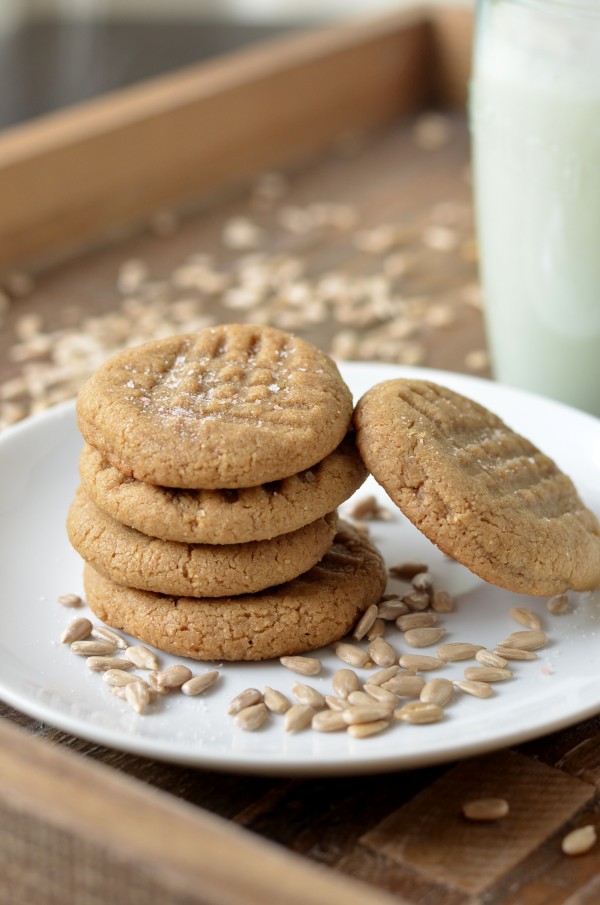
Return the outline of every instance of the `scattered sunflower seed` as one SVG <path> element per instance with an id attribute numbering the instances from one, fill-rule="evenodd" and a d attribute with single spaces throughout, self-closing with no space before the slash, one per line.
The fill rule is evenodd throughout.
<path id="1" fill-rule="evenodd" d="M 130 646 L 125 649 L 124 656 L 133 663 L 136 667 L 141 669 L 156 670 L 159 664 L 158 657 L 146 647 L 139 645 Z"/>
<path id="2" fill-rule="evenodd" d="M 343 642 L 340 642 L 335 645 L 335 653 L 337 657 L 351 666 L 360 668 L 364 668 L 369 660 L 369 654 L 358 646 Z"/>
<path id="3" fill-rule="evenodd" d="M 421 676 L 399 674 L 383 683 L 381 687 L 397 696 L 403 697 L 419 697 L 424 686 L 425 682 Z"/>
<path id="4" fill-rule="evenodd" d="M 455 608 L 455 604 L 454 600 L 450 594 L 443 590 L 434 590 L 431 597 L 431 608 L 437 613 L 444 613 L 453 612 Z"/>
<path id="5" fill-rule="evenodd" d="M 402 632 L 407 632 L 413 629 L 423 628 L 435 626 L 438 622 L 438 617 L 436 613 L 424 612 L 420 613 L 409 613 L 399 617 L 396 621 L 397 628 Z"/>
<path id="6" fill-rule="evenodd" d="M 352 633 L 355 640 L 359 641 L 362 640 L 372 627 L 376 620 L 378 615 L 378 606 L 375 604 L 371 604 L 363 614 L 356 625 Z"/>
<path id="7" fill-rule="evenodd" d="M 378 609 L 378 615 L 381 620 L 389 621 L 393 621 L 409 613 L 409 607 L 398 597 L 390 600 L 386 600 L 380 603 Z"/>
<path id="8" fill-rule="evenodd" d="M 591 850 L 597 840 L 597 834 L 594 826 L 589 824 L 569 832 L 563 839 L 561 844 L 562 852 L 570 856 L 575 856 L 584 854 Z"/>
<path id="9" fill-rule="evenodd" d="M 509 804 L 505 799 L 492 797 L 473 800 L 466 802 L 462 808 L 463 815 L 468 819 L 474 821 L 495 821 L 503 818 L 509 814 Z"/>
<path id="10" fill-rule="evenodd" d="M 452 700 L 454 692 L 452 682 L 444 678 L 436 678 L 426 682 L 420 693 L 420 702 L 436 704 L 441 707 L 445 707 Z"/>
<path id="11" fill-rule="evenodd" d="M 410 629 L 404 633 L 404 640 L 410 646 L 416 648 L 428 647 L 438 642 L 446 632 L 444 628 L 438 627 L 423 627 L 419 628 L 414 628 Z"/>
<path id="12" fill-rule="evenodd" d="M 492 696 L 493 692 L 491 685 L 485 682 L 477 680 L 454 680 L 453 685 L 461 690 L 465 693 L 478 698 L 486 698 Z"/>
<path id="13" fill-rule="evenodd" d="M 263 701 L 263 695 L 257 688 L 247 688 L 235 696 L 229 703 L 227 709 L 227 713 L 230 715 L 235 715 L 244 709 L 255 704 L 257 704 Z"/>
<path id="14" fill-rule="evenodd" d="M 346 700 L 337 697 L 333 695 L 327 695 L 325 698 L 326 703 L 328 708 L 335 711 L 341 711 L 345 709 L 348 705 Z"/>
<path id="15" fill-rule="evenodd" d="M 392 710 L 389 706 L 384 706 L 373 701 L 369 704 L 361 705 L 353 705 L 344 710 L 342 715 L 347 725 L 371 722 L 390 718 Z"/>
<path id="16" fill-rule="evenodd" d="M 316 710 L 324 708 L 326 704 L 324 696 L 315 689 L 310 686 L 300 683 L 295 683 L 292 687 L 292 693 L 298 704 L 304 704 L 310 706 Z"/>
<path id="17" fill-rule="evenodd" d="M 190 669 L 180 664 L 175 664 L 155 674 L 158 685 L 168 689 L 180 688 L 183 684 L 192 678 L 192 673 Z"/>
<path id="18" fill-rule="evenodd" d="M 547 609 L 550 614 L 555 615 L 563 615 L 568 611 L 570 604 L 568 595 L 563 593 L 552 597 L 547 602 Z"/>
<path id="19" fill-rule="evenodd" d="M 108 656 L 95 655 L 87 657 L 86 664 L 87 668 L 93 671 L 103 672 L 107 670 L 114 669 L 124 670 L 133 668 L 133 663 L 122 658 Z"/>
<path id="20" fill-rule="evenodd" d="M 439 658 L 446 662 L 451 662 L 470 659 L 474 658 L 479 650 L 483 650 L 482 646 L 466 642 L 454 642 L 439 646 L 436 652 Z"/>
<path id="21" fill-rule="evenodd" d="M 484 666 L 489 666 L 499 668 L 504 668 L 507 664 L 507 659 L 497 653 L 482 648 L 475 655 L 475 659 Z"/>
<path id="22" fill-rule="evenodd" d="M 434 703 L 426 703 L 419 701 L 406 703 L 399 709 L 394 711 L 394 717 L 399 720 L 416 724 L 423 724 L 440 721 L 444 715 L 444 711 L 442 707 Z"/>
<path id="23" fill-rule="evenodd" d="M 347 725 L 342 712 L 331 710 L 324 710 L 314 715 L 311 722 L 311 728 L 316 731 L 323 732 L 333 732 L 347 729 Z"/>
<path id="24" fill-rule="evenodd" d="M 526 651 L 533 651 L 544 647 L 548 641 L 547 635 L 542 630 L 535 630 L 531 631 L 520 631 L 512 633 L 505 639 L 497 645 L 497 647 L 508 648 L 516 648 Z"/>
<path id="25" fill-rule="evenodd" d="M 103 656 L 111 654 L 115 652 L 116 648 L 115 644 L 107 641 L 91 640 L 79 640 L 71 643 L 71 651 L 76 654 L 82 656 Z"/>
<path id="26" fill-rule="evenodd" d="M 66 644 L 70 644 L 76 641 L 81 641 L 85 639 L 90 635 L 92 628 L 92 624 L 90 620 L 86 618 L 79 618 L 72 621 L 61 636 L 61 643 Z"/>
<path id="27" fill-rule="evenodd" d="M 359 739 L 365 738 L 373 735 L 378 734 L 388 728 L 390 724 L 389 720 L 384 719 L 366 723 L 358 723 L 349 725 L 347 729 L 347 734 L 354 738 Z"/>
<path id="28" fill-rule="evenodd" d="M 444 659 L 423 655 L 403 654 L 398 661 L 401 667 L 409 669 L 415 669 L 419 671 L 426 671 L 436 669 L 444 665 Z"/>
<path id="29" fill-rule="evenodd" d="M 291 706 L 284 716 L 284 730 L 287 732 L 296 732 L 301 731 L 309 727 L 315 714 L 314 709 L 307 705 L 298 704 Z"/>
<path id="30" fill-rule="evenodd" d="M 239 711 L 235 716 L 235 721 L 240 728 L 245 731 L 255 731 L 261 728 L 267 720 L 269 715 L 269 712 L 263 701 L 249 706 Z"/>
<path id="31" fill-rule="evenodd" d="M 139 714 L 143 714 L 151 700 L 151 692 L 149 688 L 144 682 L 138 680 L 125 685 L 125 699 L 132 709 Z"/>
<path id="32" fill-rule="evenodd" d="M 514 607 L 509 610 L 509 614 L 514 620 L 532 630 L 541 630 L 541 621 L 539 616 L 531 610 L 525 607 Z"/>
<path id="33" fill-rule="evenodd" d="M 522 650 L 523 649 L 504 647 L 500 645 L 496 647 L 494 652 L 500 657 L 506 660 L 521 661 L 529 661 L 537 659 L 537 655 L 534 651 Z"/>
<path id="34" fill-rule="evenodd" d="M 430 595 L 426 592 L 415 590 L 402 597 L 402 601 L 408 606 L 411 611 L 419 612 L 428 609 L 430 605 Z"/>
<path id="35" fill-rule="evenodd" d="M 373 685 L 369 683 L 364 685 L 364 692 L 375 701 L 380 704 L 394 708 L 398 705 L 399 701 L 397 696 L 379 685 Z"/>
<path id="36" fill-rule="evenodd" d="M 368 644 L 368 655 L 377 666 L 384 667 L 389 667 L 395 664 L 397 660 L 397 655 L 391 645 L 382 638 L 376 638 Z"/>
<path id="37" fill-rule="evenodd" d="M 121 669 L 116 668 L 112 668 L 105 671 L 102 677 L 105 683 L 111 686 L 123 687 L 133 682 L 140 681 L 138 677 Z"/>
<path id="38" fill-rule="evenodd" d="M 386 629 L 386 623 L 382 618 L 377 618 L 371 627 L 368 631 L 366 636 L 368 641 L 373 641 L 378 638 L 383 637 Z"/>
<path id="39" fill-rule="evenodd" d="M 322 668 L 321 660 L 314 658 L 299 656 L 285 656 L 280 658 L 280 664 L 292 671 L 305 676 L 313 676 L 319 674 Z"/>
<path id="40" fill-rule="evenodd" d="M 213 685 L 217 680 L 219 676 L 219 672 L 215 670 L 194 676 L 181 685 L 181 692 L 188 696 L 195 696 L 201 694 Z"/>
<path id="41" fill-rule="evenodd" d="M 392 666 L 379 670 L 369 677 L 369 685 L 378 685 L 380 686 L 394 677 L 398 673 L 400 669 L 399 665 L 392 665 Z"/>
<path id="42" fill-rule="evenodd" d="M 117 649 L 124 650 L 129 646 L 128 642 L 116 632 L 104 626 L 95 626 L 92 628 L 91 635 L 96 639 L 108 642 L 113 643 Z"/>
<path id="43" fill-rule="evenodd" d="M 263 695 L 263 700 L 266 707 L 272 712 L 279 714 L 284 714 L 290 709 L 291 703 L 287 697 L 281 692 L 270 687 L 265 687 Z"/>
<path id="44" fill-rule="evenodd" d="M 360 681 L 357 675 L 353 670 L 347 669 L 339 669 L 334 675 L 332 681 L 333 689 L 338 696 L 344 699 L 348 698 L 349 694 L 360 689 Z"/>
<path id="45" fill-rule="evenodd" d="M 80 596 L 76 594 L 71 593 L 67 594 L 61 595 L 57 597 L 57 602 L 63 606 L 69 608 L 76 608 L 82 606 L 83 601 Z"/>
<path id="46" fill-rule="evenodd" d="M 512 678 L 513 674 L 511 670 L 505 668 L 487 667 L 482 666 L 480 667 L 467 667 L 464 671 L 464 678 L 471 681 L 476 681 L 488 683 L 508 680 Z"/>

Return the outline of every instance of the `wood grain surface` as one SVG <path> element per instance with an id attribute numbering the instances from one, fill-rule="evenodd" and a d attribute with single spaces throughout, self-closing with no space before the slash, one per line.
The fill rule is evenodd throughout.
<path id="1" fill-rule="evenodd" d="M 596 905 L 600 900 L 600 846 L 575 859 L 561 853 L 561 839 L 571 828 L 591 823 L 600 827 L 600 717 L 537 741 L 460 763 L 382 775 L 319 779 L 248 777 L 162 764 L 85 742 L 0 705 L 0 901 L 16 905 L 122 905 L 270 902 L 395 903 L 417 905 Z M 91 327 L 108 329 L 106 318 L 126 315 L 128 297 L 118 286 L 124 261 L 144 261 L 164 296 L 164 316 L 169 325 L 173 305 L 190 299 L 191 289 L 175 293 L 170 275 L 196 254 L 209 254 L 223 272 L 234 272 L 240 254 L 223 243 L 223 227 L 235 217 L 250 216 L 263 230 L 261 253 L 289 255 L 302 261 L 304 279 L 311 288 L 320 275 L 343 272 L 358 279 L 383 273 L 391 252 L 374 255 L 359 250 L 351 239 L 356 231 L 391 222 L 407 232 L 399 249 L 412 263 L 397 281 L 398 295 L 420 301 L 418 322 L 410 340 L 428 366 L 485 373 L 483 324 L 476 298 L 476 268 L 468 175 L 468 134 L 464 118 L 453 114 L 442 118 L 441 140 L 426 149 L 421 141 L 423 117 L 407 120 L 388 130 L 348 142 L 288 172 L 285 199 L 270 209 L 257 208 L 251 186 L 183 219 L 167 239 L 146 231 L 41 273 L 6 305 L 0 337 L 0 388 L 45 366 L 44 355 L 23 356 L 25 325 L 39 315 L 36 335 L 51 336 L 53 344 L 70 331 L 86 338 Z M 332 308 L 323 320 L 297 327 L 297 332 L 330 350 L 348 330 L 359 344 L 367 338 L 379 360 L 404 361 L 406 342 L 383 342 L 395 319 L 346 326 Z M 293 235 L 276 217 L 282 204 L 302 209 L 321 201 L 350 204 L 360 221 L 350 235 L 319 231 Z M 512 810 L 506 820 L 484 825 L 467 823 L 460 812 L 465 800 L 485 795 L 509 798 Z M 202 299 L 202 315 L 227 321 L 242 317 L 213 296 Z M 449 212 L 458 217 L 443 242 L 428 240 L 430 226 L 443 226 Z M 18 418 L 48 401 L 30 395 L 14 402 Z M 77 378 L 64 391 L 74 392 Z"/>

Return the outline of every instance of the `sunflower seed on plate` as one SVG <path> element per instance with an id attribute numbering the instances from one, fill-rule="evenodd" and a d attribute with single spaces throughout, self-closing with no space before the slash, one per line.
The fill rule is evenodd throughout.
<path id="1" fill-rule="evenodd" d="M 392 712 L 392 708 L 388 706 L 384 706 L 371 700 L 371 704 L 351 706 L 343 711 L 343 718 L 348 725 L 359 723 L 372 722 L 384 719 L 390 719 Z"/>
<path id="2" fill-rule="evenodd" d="M 357 706 L 372 706 L 375 700 L 363 691 L 360 690 L 351 692 L 347 699 L 348 705 Z"/>
<path id="3" fill-rule="evenodd" d="M 333 695 L 326 695 L 325 700 L 328 708 L 335 711 L 343 711 L 348 705 L 347 701 L 341 698 L 337 697 Z"/>
<path id="4" fill-rule="evenodd" d="M 371 627 L 368 631 L 366 636 L 368 641 L 372 641 L 384 635 L 386 628 L 386 623 L 382 618 L 377 618 Z"/>
<path id="5" fill-rule="evenodd" d="M 516 621 L 531 630 L 541 630 L 541 621 L 538 615 L 528 608 L 524 607 L 511 607 L 508 614 Z"/>
<path id="6" fill-rule="evenodd" d="M 139 681 L 139 677 L 132 674 L 121 669 L 112 668 L 105 671 L 102 677 L 105 683 L 111 686 L 123 687 L 135 681 Z"/>
<path id="7" fill-rule="evenodd" d="M 384 719 L 366 723 L 358 723 L 349 725 L 347 729 L 347 734 L 354 738 L 360 739 L 368 737 L 373 735 L 378 734 L 388 728 L 390 724 L 389 720 Z"/>
<path id="8" fill-rule="evenodd" d="M 420 701 L 414 701 L 403 705 L 402 707 L 394 711 L 394 717 L 399 720 L 416 724 L 422 724 L 436 722 L 442 719 L 444 715 L 444 709 L 435 703 L 424 703 Z"/>
<path id="9" fill-rule="evenodd" d="M 181 692 L 188 696 L 195 696 L 200 694 L 209 689 L 217 680 L 219 676 L 219 672 L 215 670 L 203 673 L 192 677 L 181 685 Z"/>
<path id="10" fill-rule="evenodd" d="M 354 639 L 358 641 L 362 640 L 370 629 L 371 629 L 378 615 L 378 608 L 376 604 L 373 604 L 368 607 L 359 620 L 354 629 L 352 634 Z"/>
<path id="11" fill-rule="evenodd" d="M 287 697 L 281 692 L 268 686 L 264 688 L 263 699 L 266 707 L 272 712 L 280 714 L 286 713 L 291 708 L 291 703 Z"/>
<path id="12" fill-rule="evenodd" d="M 370 642 L 368 646 L 368 654 L 375 664 L 381 667 L 389 667 L 395 664 L 398 658 L 396 653 L 390 644 L 381 638 L 377 638 Z"/>
<path id="13" fill-rule="evenodd" d="M 63 606 L 69 608 L 76 608 L 81 607 L 83 602 L 80 596 L 76 594 L 70 593 L 68 594 L 64 594 L 57 597 L 57 602 Z"/>
<path id="14" fill-rule="evenodd" d="M 87 668 L 93 671 L 105 671 L 111 669 L 117 669 L 124 670 L 133 668 L 133 663 L 122 658 L 116 657 L 96 655 L 98 656 L 89 656 L 86 661 Z"/>
<path id="15" fill-rule="evenodd" d="M 402 632 L 406 632 L 412 629 L 436 626 L 439 620 L 437 614 L 429 612 L 415 612 L 400 616 L 396 621 L 397 628 Z"/>
<path id="16" fill-rule="evenodd" d="M 339 697 L 346 699 L 351 692 L 359 690 L 361 684 L 358 675 L 352 670 L 342 668 L 335 673 L 332 679 L 332 683 L 333 689 Z"/>
<path id="17" fill-rule="evenodd" d="M 364 686 L 365 693 L 375 701 L 385 706 L 395 707 L 399 704 L 399 700 L 397 696 L 379 685 L 373 685 L 367 682 Z"/>
<path id="18" fill-rule="evenodd" d="M 530 661 L 538 659 L 538 655 L 533 651 L 522 650 L 517 648 L 510 648 L 499 646 L 497 646 L 494 652 L 501 658 L 505 659 L 506 661 L 510 660 L 517 661 Z"/>
<path id="19" fill-rule="evenodd" d="M 420 702 L 436 704 L 441 707 L 445 707 L 453 699 L 454 689 L 452 683 L 448 679 L 442 678 L 435 678 L 426 682 L 420 693 Z"/>
<path id="20" fill-rule="evenodd" d="M 444 662 L 451 662 L 470 659 L 473 659 L 478 651 L 484 646 L 465 642 L 454 642 L 438 646 L 436 653 Z"/>
<path id="21" fill-rule="evenodd" d="M 412 586 L 419 592 L 426 592 L 430 597 L 433 586 L 433 577 L 427 570 L 414 575 L 411 581 Z"/>
<path id="22" fill-rule="evenodd" d="M 391 621 L 398 619 L 397 618 L 409 613 L 409 607 L 399 598 L 379 603 L 378 611 L 380 620 Z"/>
<path id="23" fill-rule="evenodd" d="M 404 640 L 410 647 L 418 648 L 427 647 L 437 643 L 447 631 L 443 628 L 439 627 L 423 627 L 421 628 L 414 628 L 410 629 L 404 633 Z"/>
<path id="24" fill-rule="evenodd" d="M 191 679 L 193 675 L 190 669 L 180 664 L 176 664 L 156 673 L 157 684 L 165 688 L 171 689 L 180 688 L 186 682 Z"/>
<path id="25" fill-rule="evenodd" d="M 550 614 L 555 615 L 563 615 L 568 611 L 570 604 L 569 596 L 564 592 L 563 594 L 556 595 L 548 599 L 547 604 L 547 609 Z"/>
<path id="26" fill-rule="evenodd" d="M 400 657 L 399 662 L 401 667 L 409 669 L 415 669 L 419 671 L 425 671 L 435 669 L 445 665 L 445 661 L 439 658 L 423 655 L 409 654 L 405 654 Z"/>
<path id="27" fill-rule="evenodd" d="M 507 664 L 507 660 L 497 653 L 482 648 L 475 655 L 475 659 L 484 666 L 488 666 L 500 668 L 504 668 Z"/>
<path id="28" fill-rule="evenodd" d="M 431 608 L 438 613 L 444 613 L 453 612 L 455 608 L 455 604 L 454 600 L 450 594 L 443 590 L 434 590 L 431 597 Z"/>
<path id="29" fill-rule="evenodd" d="M 315 714 L 314 709 L 307 705 L 298 704 L 291 706 L 284 716 L 284 730 L 287 732 L 296 732 L 301 731 L 309 727 Z"/>
<path id="30" fill-rule="evenodd" d="M 418 697 L 425 683 L 424 679 L 420 676 L 416 675 L 406 675 L 400 674 L 383 683 L 381 687 L 397 696 Z"/>
<path id="31" fill-rule="evenodd" d="M 315 714 L 312 719 L 311 724 L 311 728 L 316 731 L 323 732 L 332 732 L 346 729 L 347 725 L 342 713 L 332 710 L 326 710 Z"/>
<path id="32" fill-rule="evenodd" d="M 143 714 L 151 700 L 151 693 L 149 687 L 144 683 L 140 681 L 135 681 L 124 686 L 125 690 L 125 699 L 132 709 L 139 714 Z"/>
<path id="33" fill-rule="evenodd" d="M 416 590 L 415 590 L 402 597 L 402 601 L 406 604 L 411 611 L 418 612 L 428 609 L 430 605 L 430 597 L 428 593 Z"/>
<path id="34" fill-rule="evenodd" d="M 485 667 L 467 667 L 464 671 L 464 676 L 467 680 L 484 682 L 488 683 L 493 682 L 504 681 L 512 678 L 513 674 L 511 670 L 505 668 Z"/>
<path id="35" fill-rule="evenodd" d="M 505 639 L 497 645 L 498 647 L 509 648 L 517 648 L 521 650 L 532 651 L 544 647 L 548 641 L 548 636 L 542 630 L 534 630 L 530 631 L 520 631 L 512 633 Z"/>
<path id="36" fill-rule="evenodd" d="M 227 709 L 227 713 L 230 715 L 235 715 L 245 708 L 263 702 L 263 695 L 257 688 L 248 688 L 237 694 L 233 699 L 230 700 Z"/>
<path id="37" fill-rule="evenodd" d="M 102 641 L 113 643 L 117 649 L 124 650 L 129 646 L 128 642 L 116 632 L 104 626 L 93 626 L 91 633 L 92 637 Z"/>
<path id="38" fill-rule="evenodd" d="M 338 658 L 352 666 L 361 668 L 364 667 L 369 660 L 369 654 L 361 648 L 352 644 L 343 642 L 339 642 L 334 646 L 335 653 Z"/>
<path id="39" fill-rule="evenodd" d="M 324 708 L 326 704 L 324 696 L 315 689 L 310 686 L 296 682 L 292 687 L 292 693 L 298 704 L 304 704 L 310 706 L 316 710 Z"/>
<path id="40" fill-rule="evenodd" d="M 89 641 L 85 640 L 73 641 L 70 648 L 73 653 L 82 656 L 102 656 L 111 654 L 115 652 L 116 648 L 114 644 L 109 642 L 93 640 Z"/>
<path id="41" fill-rule="evenodd" d="M 135 645 L 133 646 L 128 646 L 125 650 L 124 656 L 128 659 L 138 668 L 142 669 L 157 670 L 159 664 L 158 657 L 151 651 L 147 648 L 141 645 Z"/>
<path id="42" fill-rule="evenodd" d="M 307 676 L 313 676 L 319 674 L 322 668 L 322 664 L 319 659 L 301 656 L 285 656 L 280 658 L 281 665 L 299 674 Z"/>
<path id="43" fill-rule="evenodd" d="M 261 728 L 266 723 L 269 713 L 263 701 L 249 706 L 239 711 L 235 716 L 235 721 L 240 728 L 245 731 L 255 731 Z"/>
<path id="44" fill-rule="evenodd" d="M 378 671 L 369 677 L 369 684 L 381 686 L 395 676 L 400 670 L 400 666 L 396 664 Z"/>
<path id="45" fill-rule="evenodd" d="M 66 644 L 70 644 L 76 641 L 80 641 L 85 639 L 89 636 L 92 629 L 92 624 L 90 620 L 86 618 L 77 618 L 70 623 L 61 636 L 61 643 Z"/>
<path id="46" fill-rule="evenodd" d="M 491 685 L 486 682 L 474 680 L 454 680 L 453 685 L 461 690 L 465 693 L 478 698 L 486 698 L 492 696 L 493 692 Z"/>

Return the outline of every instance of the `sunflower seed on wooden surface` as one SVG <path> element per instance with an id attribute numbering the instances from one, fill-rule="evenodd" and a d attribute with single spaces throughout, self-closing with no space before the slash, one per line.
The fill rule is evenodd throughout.
<path id="1" fill-rule="evenodd" d="M 396 619 L 396 627 L 402 632 L 406 632 L 412 629 L 436 626 L 439 620 L 437 614 L 429 612 L 416 612 L 403 615 Z"/>
<path id="2" fill-rule="evenodd" d="M 402 707 L 394 711 L 394 717 L 399 720 L 416 724 L 425 724 L 440 721 L 444 716 L 444 711 L 442 707 L 433 703 L 426 703 L 419 701 L 414 701 L 403 705 Z"/>
<path id="3" fill-rule="evenodd" d="M 497 645 L 497 647 L 508 648 L 517 648 L 521 650 L 532 651 L 542 648 L 548 643 L 548 637 L 545 632 L 538 630 L 532 630 L 530 631 L 520 631 L 512 633 L 505 639 Z"/>
<path id="4" fill-rule="evenodd" d="M 486 698 L 493 695 L 493 690 L 491 685 L 483 681 L 471 680 L 454 680 L 453 685 L 461 690 L 465 693 L 478 698 Z"/>
<path id="5" fill-rule="evenodd" d="M 414 628 L 410 629 L 404 633 L 404 640 L 409 646 L 417 648 L 428 647 L 438 642 L 447 631 L 441 627 L 422 627 L 420 628 Z"/>
<path id="6" fill-rule="evenodd" d="M 368 644 L 368 655 L 375 664 L 381 667 L 389 667 L 395 664 L 398 658 L 396 653 L 391 645 L 382 638 L 376 638 Z"/>
<path id="7" fill-rule="evenodd" d="M 244 709 L 255 704 L 261 703 L 263 700 L 263 695 L 257 688 L 246 688 L 232 699 L 230 701 L 227 708 L 227 713 L 230 715 L 235 715 Z"/>
<path id="8" fill-rule="evenodd" d="M 489 666 L 499 668 L 504 668 L 507 664 L 507 660 L 499 654 L 482 648 L 475 655 L 475 659 L 484 666 Z"/>
<path id="9" fill-rule="evenodd" d="M 431 607 L 434 612 L 439 613 L 447 613 L 455 611 L 455 602 L 452 596 L 447 591 L 441 590 L 434 590 L 431 596 Z"/>
<path id="10" fill-rule="evenodd" d="M 496 821 L 508 815 L 509 811 L 509 804 L 505 799 L 492 797 L 477 799 L 465 802 L 462 808 L 463 815 L 468 819 L 474 821 Z"/>
<path id="11" fill-rule="evenodd" d="M 439 658 L 446 662 L 452 662 L 471 659 L 475 658 L 477 652 L 483 648 L 483 646 L 466 642 L 453 642 L 439 646 L 436 652 Z"/>
<path id="12" fill-rule="evenodd" d="M 284 715 L 284 730 L 287 732 L 299 732 L 309 727 L 315 714 L 314 709 L 307 705 L 297 704 L 291 707 Z"/>
<path id="13" fill-rule="evenodd" d="M 338 642 L 335 646 L 334 650 L 337 657 L 351 666 L 362 668 L 366 665 L 369 660 L 369 654 L 361 648 L 353 644 L 342 642 Z"/>
<path id="14" fill-rule="evenodd" d="M 92 628 L 92 624 L 90 620 L 86 618 L 77 618 L 68 625 L 61 636 L 61 643 L 66 644 L 70 644 L 77 641 L 81 641 L 85 639 L 90 635 Z"/>
<path id="15" fill-rule="evenodd" d="M 481 666 L 479 667 L 467 667 L 464 671 L 464 676 L 467 680 L 484 682 L 486 683 L 504 681 L 512 678 L 513 674 L 511 670 L 505 668 L 487 667 Z"/>
<path id="16" fill-rule="evenodd" d="M 201 694 L 213 686 L 219 677 L 219 672 L 215 670 L 193 676 L 181 685 L 181 692 L 188 696 L 195 696 Z"/>
<path id="17" fill-rule="evenodd" d="M 57 602 L 63 606 L 67 608 L 77 608 L 82 606 L 83 602 L 80 596 L 73 593 L 64 594 L 57 597 Z"/>
<path id="18" fill-rule="evenodd" d="M 370 704 L 364 705 L 353 705 L 344 710 L 342 714 L 345 721 L 348 725 L 360 723 L 372 722 L 384 719 L 390 719 L 392 712 L 391 707 L 378 704 L 373 700 Z"/>
<path id="19" fill-rule="evenodd" d="M 313 676 L 319 674 L 322 668 L 322 664 L 320 660 L 314 658 L 299 656 L 285 656 L 280 658 L 280 664 L 292 671 L 305 676 Z"/>
<path id="20" fill-rule="evenodd" d="M 324 708 L 326 704 L 324 696 L 314 688 L 302 683 L 295 683 L 292 687 L 292 694 L 298 703 L 310 706 L 316 710 Z"/>
<path id="21" fill-rule="evenodd" d="M 538 655 L 533 651 L 522 650 L 517 648 L 513 648 L 497 646 L 494 652 L 501 658 L 507 661 L 511 660 L 516 661 L 530 661 L 538 659 Z"/>
<path id="22" fill-rule="evenodd" d="M 111 654 L 115 652 L 116 646 L 112 643 L 104 641 L 92 640 L 80 640 L 72 642 L 70 648 L 73 653 L 82 656 L 103 656 Z"/>
<path id="23" fill-rule="evenodd" d="M 441 707 L 445 707 L 452 700 L 454 693 L 454 688 L 450 680 L 443 678 L 435 678 L 426 682 L 420 693 L 420 702 L 436 704 Z"/>
<path id="24" fill-rule="evenodd" d="M 138 668 L 143 669 L 154 670 L 158 669 L 159 663 L 157 655 L 142 645 L 129 646 L 125 649 L 124 656 L 128 659 Z"/>
<path id="25" fill-rule="evenodd" d="M 116 657 L 97 655 L 93 655 L 87 657 L 86 664 L 87 668 L 93 671 L 105 671 L 111 669 L 117 669 L 124 670 L 133 668 L 133 663 L 122 658 Z"/>
<path id="26" fill-rule="evenodd" d="M 401 667 L 409 669 L 415 669 L 419 671 L 425 671 L 439 668 L 446 663 L 440 658 L 425 655 L 409 654 L 404 654 L 399 658 L 399 663 Z"/>
<path id="27" fill-rule="evenodd" d="M 263 701 L 266 707 L 272 712 L 279 714 L 283 714 L 287 712 L 292 705 L 288 698 L 280 691 L 267 686 L 264 690 L 263 695 Z"/>
<path id="28" fill-rule="evenodd" d="M 356 625 L 352 633 L 353 638 L 358 641 L 362 640 L 370 629 L 371 629 L 378 615 L 378 606 L 375 604 L 371 604 L 363 614 Z"/>
<path id="29" fill-rule="evenodd" d="M 311 722 L 311 728 L 316 731 L 323 732 L 333 732 L 347 729 L 347 724 L 343 717 L 343 713 L 333 710 L 324 710 L 314 715 Z"/>
<path id="30" fill-rule="evenodd" d="M 389 727 L 391 721 L 383 719 L 366 723 L 358 723 L 349 725 L 347 729 L 347 734 L 353 738 L 360 739 L 375 735 L 380 733 Z"/>
<path id="31" fill-rule="evenodd" d="M 235 716 L 235 721 L 240 728 L 245 731 L 255 731 L 261 728 L 267 721 L 269 714 L 268 710 L 263 702 L 260 702 L 249 706 L 239 711 Z"/>
<path id="32" fill-rule="evenodd" d="M 509 616 L 522 625 L 526 626 L 529 630 L 541 630 L 541 620 L 538 615 L 528 608 L 524 607 L 512 607 L 509 611 Z"/>
<path id="33" fill-rule="evenodd" d="M 595 827 L 590 824 L 571 831 L 562 839 L 561 848 L 564 853 L 570 856 L 582 855 L 590 851 L 597 841 L 597 835 Z"/>
<path id="34" fill-rule="evenodd" d="M 380 670 L 369 676 L 369 684 L 381 686 L 395 676 L 400 670 L 400 666 L 396 664 Z"/>

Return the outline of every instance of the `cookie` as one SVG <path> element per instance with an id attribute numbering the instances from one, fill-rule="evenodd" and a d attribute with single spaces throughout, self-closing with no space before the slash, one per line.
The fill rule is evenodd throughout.
<path id="1" fill-rule="evenodd" d="M 435 544 L 485 580 L 515 592 L 537 595 L 553 595 L 570 589 L 585 590 L 600 585 L 600 526 L 594 514 L 585 507 L 570 479 L 564 475 L 553 461 L 482 406 L 446 388 L 428 382 L 397 379 L 374 386 L 360 399 L 355 412 L 357 443 L 363 459 L 370 471 L 408 518 Z"/>
<path id="2" fill-rule="evenodd" d="M 118 470 L 143 482 L 184 489 L 236 489 L 276 481 L 310 468 L 331 453 L 345 436 L 352 416 L 352 398 L 333 361 L 311 344 L 270 326 L 223 325 L 191 334 L 154 341 L 120 353 L 98 369 L 81 389 L 76 403 L 81 434 Z"/>
<path id="3" fill-rule="evenodd" d="M 69 512 L 66 524 L 69 538 L 76 551 L 100 573 L 121 584 L 162 593 L 191 596 L 212 597 L 254 592 L 290 580 L 315 565 L 327 551 L 336 532 L 337 516 L 331 513 L 293 532 L 268 540 L 229 545 L 187 544 L 153 538 L 119 523 L 104 513 L 79 490 Z"/>
<path id="4" fill-rule="evenodd" d="M 353 436 L 349 434 L 335 451 L 311 468 L 290 477 L 256 487 L 234 490 L 180 490 L 148 484 L 127 477 L 104 460 L 99 452 L 88 445 L 83 448 L 79 464 L 81 481 L 87 495 L 106 513 L 118 521 L 154 537 L 188 543 L 232 544 L 265 539 L 294 531 L 334 510 L 357 490 L 366 478 L 367 472 L 354 442 Z"/>
<path id="5" fill-rule="evenodd" d="M 343 522 L 333 544 L 323 559 L 308 572 L 289 582 L 262 593 L 217 599 L 177 598 L 123 587 L 100 575 L 89 566 L 85 566 L 84 581 L 87 602 L 96 615 L 106 623 L 133 635 L 148 644 L 176 655 L 205 660 L 261 660 L 313 650 L 341 638 L 350 630 L 361 613 L 370 605 L 378 602 L 387 582 L 383 559 L 369 542 Z"/>

